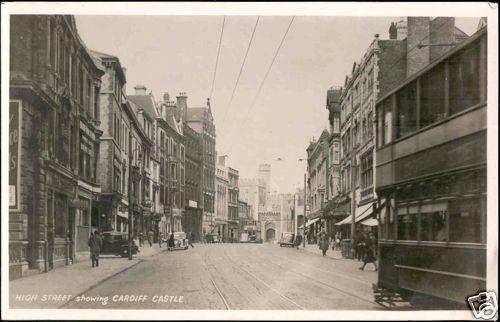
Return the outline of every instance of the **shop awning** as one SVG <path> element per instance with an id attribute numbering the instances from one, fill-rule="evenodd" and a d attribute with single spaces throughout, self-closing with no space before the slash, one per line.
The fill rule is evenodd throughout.
<path id="1" fill-rule="evenodd" d="M 355 221 L 355 222 L 359 222 L 371 215 L 373 212 L 373 205 L 370 203 L 356 208 Z M 352 224 L 352 216 L 348 216 L 343 220 L 335 224 L 336 225 Z"/>
<path id="2" fill-rule="evenodd" d="M 128 219 L 128 212 L 117 211 L 117 215 L 124 218 Z"/>
<path id="3" fill-rule="evenodd" d="M 307 227 L 319 220 L 320 219 L 319 217 L 308 221 L 307 220 L 306 227 Z"/>
<path id="4" fill-rule="evenodd" d="M 362 225 L 371 226 L 378 226 L 378 220 L 375 218 L 369 218 L 361 222 Z"/>

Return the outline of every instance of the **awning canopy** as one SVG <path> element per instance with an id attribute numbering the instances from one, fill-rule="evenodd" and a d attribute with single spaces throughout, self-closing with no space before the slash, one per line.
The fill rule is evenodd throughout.
<path id="1" fill-rule="evenodd" d="M 329 201 L 327 205 L 324 209 L 324 215 L 325 217 L 332 216 L 344 216 L 350 214 L 351 210 L 350 209 L 350 203 L 348 199 L 346 200 L 333 200 Z"/>
<path id="2" fill-rule="evenodd" d="M 378 220 L 375 218 L 369 218 L 361 222 L 362 225 L 371 226 L 378 226 Z"/>
<path id="3" fill-rule="evenodd" d="M 117 215 L 121 217 L 129 219 L 128 218 L 128 212 L 117 211 Z"/>
<path id="4" fill-rule="evenodd" d="M 370 203 L 356 208 L 355 218 L 355 222 L 359 222 L 371 215 L 373 212 L 373 205 Z M 335 224 L 336 225 L 352 224 L 352 216 L 348 216 L 343 220 Z"/>
<path id="5" fill-rule="evenodd" d="M 312 220 L 307 221 L 306 226 L 307 227 L 319 220 L 321 218 L 317 217 L 319 218 L 316 218 Z"/>

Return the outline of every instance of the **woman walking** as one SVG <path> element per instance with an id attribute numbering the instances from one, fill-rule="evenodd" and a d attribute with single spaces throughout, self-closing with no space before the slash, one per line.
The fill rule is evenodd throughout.
<path id="1" fill-rule="evenodd" d="M 320 233 L 319 242 L 319 247 L 322 251 L 322 255 L 325 256 L 329 247 L 329 238 L 327 234 L 324 231 Z"/>

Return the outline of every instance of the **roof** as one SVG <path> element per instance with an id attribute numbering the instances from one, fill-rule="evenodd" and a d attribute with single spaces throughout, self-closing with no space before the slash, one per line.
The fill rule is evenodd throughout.
<path id="1" fill-rule="evenodd" d="M 203 119 L 204 115 L 204 114 L 207 110 L 207 107 L 198 107 L 194 108 L 188 108 L 187 111 L 187 121 L 200 121 Z"/>
<path id="2" fill-rule="evenodd" d="M 153 97 L 151 97 L 153 96 L 149 94 L 147 95 L 128 95 L 127 98 L 140 108 L 144 110 L 148 116 L 152 119 L 154 119 L 159 116 L 158 115 Z"/>
<path id="3" fill-rule="evenodd" d="M 115 56 L 97 51 L 93 50 L 90 50 L 91 56 L 94 62 L 104 71 L 105 71 L 105 68 L 102 63 L 105 60 L 115 62 L 118 64 L 118 68 L 115 69 L 119 71 L 118 72 L 119 76 L 124 84 L 126 83 L 126 78 L 121 65 L 119 58 Z"/>

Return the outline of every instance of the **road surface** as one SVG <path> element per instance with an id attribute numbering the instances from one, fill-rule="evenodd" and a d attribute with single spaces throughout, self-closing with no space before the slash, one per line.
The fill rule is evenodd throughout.
<path id="1" fill-rule="evenodd" d="M 336 310 L 380 310 L 384 308 L 373 301 L 372 283 L 376 280 L 376 273 L 370 268 L 365 271 L 358 270 L 359 263 L 351 260 L 337 260 L 290 248 L 267 244 L 195 244 L 195 247 L 184 251 L 164 252 L 154 257 L 147 259 L 127 270 L 110 278 L 67 303 L 63 308 L 98 309 L 200 309 L 223 310 Z M 101 265 L 107 265 L 104 259 Z"/>

